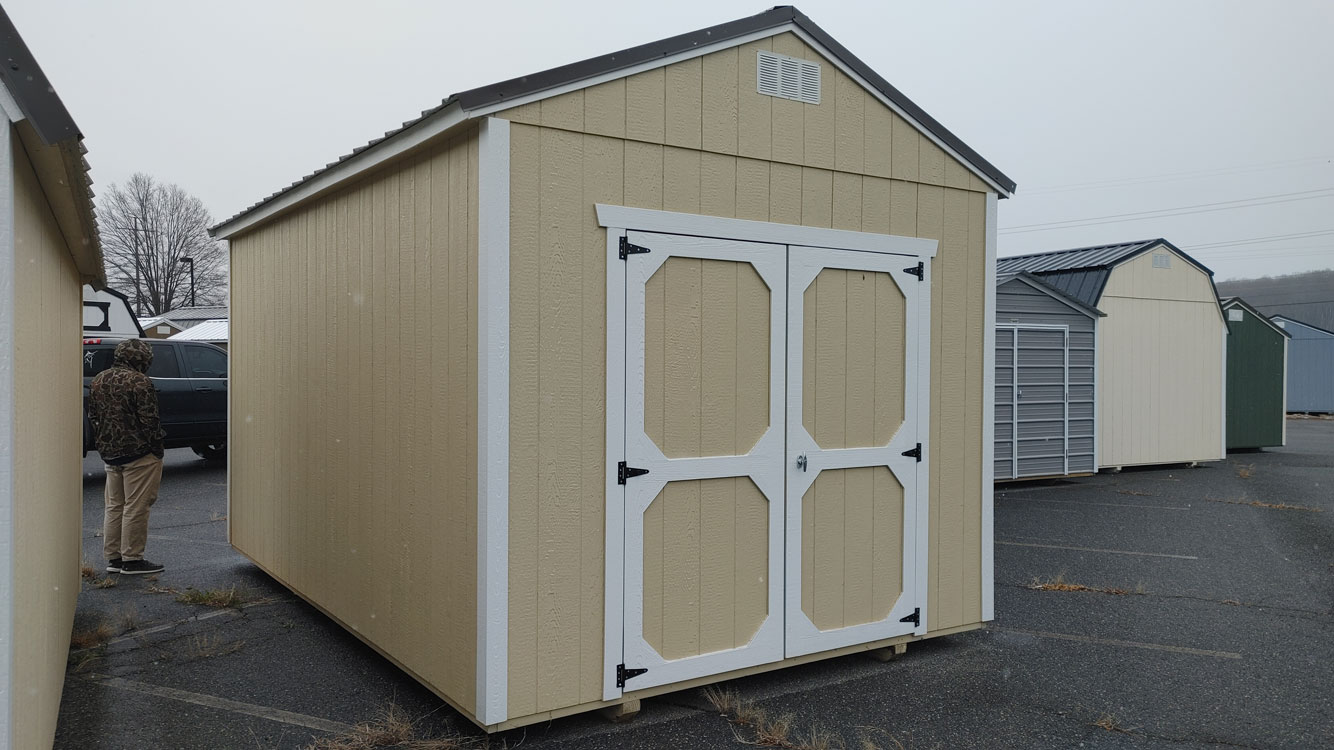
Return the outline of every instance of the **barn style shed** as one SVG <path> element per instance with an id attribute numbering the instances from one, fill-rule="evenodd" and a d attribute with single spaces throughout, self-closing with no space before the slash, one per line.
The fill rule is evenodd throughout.
<path id="1" fill-rule="evenodd" d="M 1221 460 L 1225 455 L 1225 395 L 1227 330 L 1212 279 L 1212 271 L 1164 239 L 1140 241 L 1002 258 L 997 262 L 1000 274 L 1027 272 L 1084 304 L 1106 314 L 1098 323 L 1096 369 L 1098 414 L 1096 440 L 1099 468 Z"/>
<path id="2" fill-rule="evenodd" d="M 997 278 L 995 378 L 995 480 L 1008 480 L 1091 474 L 1097 472 L 1095 367 L 1097 322 L 1102 312 L 1023 272 Z"/>
<path id="3" fill-rule="evenodd" d="M 1276 315 L 1269 319 L 1290 334 L 1287 379 L 1287 411 L 1297 413 L 1334 413 L 1334 332 L 1282 315 Z"/>
<path id="4" fill-rule="evenodd" d="M 82 491 L 81 476 L 82 429 L 80 333 L 85 322 L 82 286 L 104 288 L 106 283 L 82 138 L 78 128 L 9 18 L 0 7 L 0 44 L 6 63 L 0 67 L 0 748 L 49 748 L 53 743 L 63 688 L 77 597 L 81 586 Z"/>
<path id="5" fill-rule="evenodd" d="M 1015 184 L 794 8 L 785 8 L 463 93 L 214 228 L 231 245 L 230 540 L 235 547 L 490 731 L 601 707 L 632 711 L 639 698 L 777 667 L 977 628 L 993 616 L 991 523 L 994 260 L 997 203 Z"/>
<path id="6" fill-rule="evenodd" d="M 1239 297 L 1231 297 L 1221 301 L 1229 331 L 1227 355 L 1227 448 L 1231 450 L 1283 446 L 1286 441 L 1286 373 L 1289 333 Z"/>

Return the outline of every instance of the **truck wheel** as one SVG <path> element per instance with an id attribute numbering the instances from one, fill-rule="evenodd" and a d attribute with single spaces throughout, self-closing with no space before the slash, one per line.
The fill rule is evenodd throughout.
<path id="1" fill-rule="evenodd" d="M 221 461 L 226 459 L 226 447 L 225 443 L 216 443 L 216 444 L 192 446 L 192 450 L 203 459 L 211 461 Z"/>

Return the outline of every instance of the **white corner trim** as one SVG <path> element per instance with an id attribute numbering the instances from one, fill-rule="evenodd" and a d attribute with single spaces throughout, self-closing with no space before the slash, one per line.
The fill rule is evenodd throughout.
<path id="1" fill-rule="evenodd" d="M 312 197 L 348 182 L 360 175 L 454 128 L 468 119 L 468 115 L 455 103 L 400 132 L 302 182 L 287 192 L 242 213 L 213 230 L 210 234 L 216 239 L 226 239 L 260 223 Z"/>
<path id="2" fill-rule="evenodd" d="M 5 113 L 9 121 L 16 123 L 25 119 L 21 109 L 18 105 L 5 85 L 0 84 L 0 107 Z"/>
<path id="3" fill-rule="evenodd" d="M 1221 393 L 1220 414 L 1220 433 L 1221 451 L 1219 456 L 1220 460 L 1227 459 L 1227 370 L 1228 358 L 1227 354 L 1230 329 L 1224 319 L 1221 335 L 1221 356 L 1220 389 Z"/>
<path id="4" fill-rule="evenodd" d="M 1289 337 L 1285 335 L 1283 338 L 1283 362 L 1281 374 L 1282 378 L 1282 407 L 1280 415 L 1282 422 L 1282 428 L 1281 445 L 1286 447 L 1287 425 L 1288 379 Z"/>
<path id="5" fill-rule="evenodd" d="M 603 227 L 708 237 L 724 239 L 908 255 L 930 259 L 935 257 L 938 245 L 937 240 L 728 218 L 601 204 L 596 204 L 598 222 Z"/>
<path id="6" fill-rule="evenodd" d="M 477 665 L 476 714 L 482 724 L 495 725 L 507 719 L 508 669 L 509 402 L 510 276 L 510 122 L 502 118 L 485 118 L 480 124 L 478 158 L 478 402 L 477 631 Z"/>
<path id="7" fill-rule="evenodd" d="M 983 373 L 982 497 L 981 542 L 982 621 L 994 620 L 994 462 L 995 440 L 995 370 L 997 243 L 998 194 L 987 193 L 985 228 L 984 332 Z"/>
<path id="8" fill-rule="evenodd" d="M 0 193 L 0 570 L 0 698 L 0 746 L 8 747 L 12 741 L 13 661 L 15 648 L 14 637 L 14 531 L 13 527 L 14 479 L 14 418 L 15 292 L 14 277 L 16 269 L 15 246 L 13 136 L 12 127 L 6 122 L 0 129 Z"/>
<path id="9" fill-rule="evenodd" d="M 617 685 L 616 665 L 624 663 L 625 557 L 625 486 L 620 484 L 613 468 L 625 457 L 626 397 L 626 323 L 624 314 L 626 307 L 626 264 L 610 261 L 617 256 L 619 241 L 626 233 L 623 228 L 606 232 L 607 271 L 606 286 L 607 299 L 606 386 L 606 458 L 604 588 L 604 629 L 603 700 L 614 700 L 624 693 Z"/>

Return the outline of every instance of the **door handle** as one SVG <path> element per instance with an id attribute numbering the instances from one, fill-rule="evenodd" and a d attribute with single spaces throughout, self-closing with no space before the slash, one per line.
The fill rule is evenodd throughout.
<path id="1" fill-rule="evenodd" d="M 797 457 L 796 461 L 796 465 L 798 469 L 804 472 L 807 470 L 808 460 L 806 455 L 802 454 Z"/>

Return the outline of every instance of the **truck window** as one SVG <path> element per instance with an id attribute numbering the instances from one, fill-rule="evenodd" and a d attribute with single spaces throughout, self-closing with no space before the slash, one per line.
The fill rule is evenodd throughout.
<path id="1" fill-rule="evenodd" d="M 85 348 L 83 354 L 83 377 L 92 377 L 109 368 L 113 364 L 114 348 L 108 347 L 101 348 Z"/>
<path id="2" fill-rule="evenodd" d="M 177 358 L 172 346 L 168 344 L 152 344 L 153 360 L 147 373 L 150 378 L 177 378 L 181 377 Z"/>
<path id="3" fill-rule="evenodd" d="M 200 346 L 185 346 L 186 363 L 192 378 L 226 378 L 227 358 L 225 354 L 212 348 Z"/>

